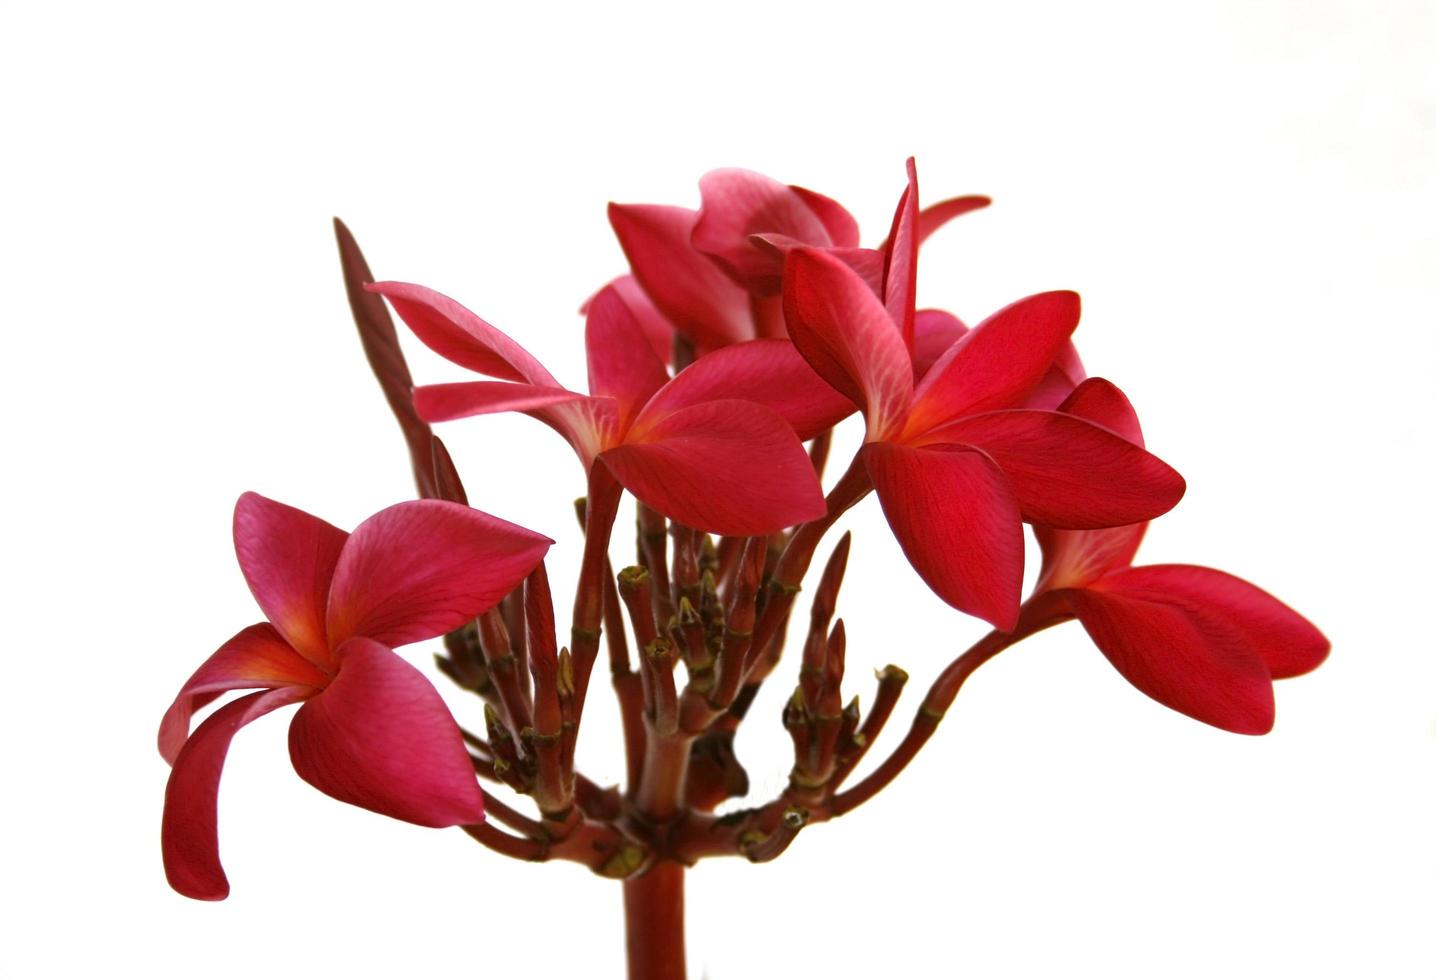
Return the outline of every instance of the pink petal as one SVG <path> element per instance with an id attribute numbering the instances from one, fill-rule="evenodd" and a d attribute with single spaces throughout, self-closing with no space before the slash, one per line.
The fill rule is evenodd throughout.
<path id="1" fill-rule="evenodd" d="M 883 282 L 883 299 L 889 315 L 899 328 L 906 347 L 910 352 L 913 348 L 918 243 L 917 232 L 918 208 L 918 189 L 915 161 L 911 157 L 906 161 L 907 184 L 894 216 L 890 233 L 884 250 L 886 258 Z"/>
<path id="2" fill-rule="evenodd" d="M 414 403 L 419 416 L 428 422 L 439 422 L 480 415 L 513 411 L 522 412 L 553 405 L 584 400 L 587 396 L 560 388 L 499 381 L 477 381 L 420 386 L 414 390 Z"/>
<path id="3" fill-rule="evenodd" d="M 918 310 L 915 315 L 914 344 L 912 359 L 915 380 L 920 381 L 937 361 L 968 332 L 968 328 L 955 316 L 945 311 L 934 309 Z"/>
<path id="4" fill-rule="evenodd" d="M 384 509 L 360 524 L 345 547 L 335 571 L 328 607 L 328 634 L 335 646 L 354 636 L 364 636 L 392 647 L 438 636 L 475 618 L 515 588 L 546 553 L 551 539 L 476 510 L 444 500 L 407 501 Z"/>
<path id="5" fill-rule="evenodd" d="M 1005 473 L 1027 521 L 1054 527 L 1073 528 L 1113 527 L 1149 520 L 1173 508 L 1185 491 L 1185 483 L 1178 473 L 1155 456 L 1106 429 L 1070 414 L 1029 410 L 1008 410 L 965 417 L 928 433 L 923 440 L 981 448 Z"/>
<path id="6" fill-rule="evenodd" d="M 860 247 L 835 247 L 820 249 L 826 254 L 839 260 L 853 270 L 876 295 L 881 297 L 883 290 L 883 274 L 886 257 L 882 251 Z M 774 233 L 754 234 L 749 239 L 753 245 L 779 259 L 785 260 L 788 253 L 794 249 L 811 247 L 796 239 Z"/>
<path id="7" fill-rule="evenodd" d="M 1273 678 L 1286 678 L 1306 673 L 1323 662 L 1330 650 L 1330 642 L 1313 624 L 1276 598 L 1251 583 L 1221 571 L 1200 566 L 1165 564 L 1126 569 L 1105 577 L 1098 588 L 1131 597 L 1170 603 L 1196 614 L 1209 616 L 1231 627 L 1264 662 Z"/>
<path id="8" fill-rule="evenodd" d="M 688 209 L 658 205 L 609 205 L 608 215 L 636 279 L 651 300 L 681 334 L 689 338 L 700 350 L 706 351 L 755 337 L 748 294 L 691 244 L 691 237 L 697 213 Z"/>
<path id="9" fill-rule="evenodd" d="M 618 481 L 641 501 L 677 522 L 702 531 L 735 536 L 767 535 L 825 514 L 822 490 L 808 458 L 792 429 L 774 411 L 756 403 L 717 399 L 653 417 L 646 411 L 634 426 L 627 441 L 600 456 Z"/>
<path id="10" fill-rule="evenodd" d="M 603 288 L 613 288 L 638 322 L 655 353 L 666 366 L 671 361 L 674 331 L 673 326 L 643 290 L 634 275 L 626 274 L 615 278 Z M 580 313 L 586 315 L 596 293 L 580 309 Z"/>
<path id="11" fill-rule="evenodd" d="M 784 309 L 792 341 L 819 376 L 865 411 L 870 438 L 881 438 L 904 419 L 913 396 L 912 363 L 899 331 L 878 298 L 848 266 L 822 251 L 798 248 L 789 254 L 784 283 Z"/>
<path id="12" fill-rule="evenodd" d="M 238 729 L 273 710 L 302 699 L 312 693 L 307 689 L 286 688 L 250 694 L 223 706 L 201 724 L 179 751 L 166 788 L 161 838 L 164 867 L 169 884 L 180 894 L 200 900 L 220 900 L 228 896 L 229 886 L 219 858 L 217 831 L 217 796 L 222 769 L 230 743 Z"/>
<path id="13" fill-rule="evenodd" d="M 612 397 L 618 405 L 621 427 L 625 427 L 650 396 L 669 380 L 664 361 L 654 354 L 640 325 L 615 289 L 607 288 L 599 293 L 589 304 L 586 321 L 586 344 L 590 393 L 594 395 Z"/>
<path id="14" fill-rule="evenodd" d="M 461 734 L 439 694 L 425 677 L 384 645 L 365 638 L 350 639 L 340 650 L 341 667 L 333 682 L 320 694 L 309 700 L 294 718 L 289 735 L 291 759 L 299 776 L 335 799 L 429 828 L 478 823 L 483 819 L 482 797 Z"/>
<path id="15" fill-rule="evenodd" d="M 955 218 L 990 205 L 992 200 L 985 196 L 972 195 L 947 199 L 922 209 L 917 218 L 917 242 L 919 246 L 944 225 Z"/>
<path id="16" fill-rule="evenodd" d="M 245 628 L 225 643 L 201 665 L 183 686 L 162 719 L 158 741 L 161 754 L 172 766 L 189 735 L 189 723 L 193 712 L 220 693 L 239 689 L 294 687 L 322 688 L 330 676 L 296 653 L 270 623 L 260 623 Z"/>
<path id="17" fill-rule="evenodd" d="M 398 282 L 379 282 L 365 288 L 385 296 L 399 315 L 423 343 L 448 360 L 482 374 L 507 381 L 522 382 L 553 388 L 561 387 L 547 370 L 516 342 L 452 299 L 426 287 Z"/>
<path id="18" fill-rule="evenodd" d="M 986 620 L 1002 630 L 1012 630 L 1018 619 L 1023 562 L 1023 537 L 1019 509 L 1001 469 L 981 451 L 948 448 L 915 448 L 882 442 L 869 444 L 863 449 L 865 463 L 890 526 L 914 569 L 941 599 L 963 611 Z"/>
<path id="19" fill-rule="evenodd" d="M 645 417 L 656 418 L 679 409 L 717 399 L 731 398 L 763 404 L 779 414 L 802 440 L 810 439 L 855 411 L 855 406 L 820 378 L 789 340 L 763 339 L 732 345 L 704 355 L 670 381 L 644 408 Z"/>
<path id="20" fill-rule="evenodd" d="M 1105 589 L 1077 589 L 1069 593 L 1076 614 L 1097 646 L 1128 681 L 1157 702 L 1211 725 L 1240 734 L 1263 734 L 1271 729 L 1275 714 L 1269 670 L 1254 650 L 1234 629 L 1217 619 L 1170 604 Z"/>
<path id="21" fill-rule="evenodd" d="M 754 247 L 748 236 L 763 233 L 775 233 L 809 245 L 821 247 L 837 244 L 829 235 L 827 223 L 809 206 L 808 198 L 776 180 L 750 171 L 732 168 L 710 171 L 699 180 L 702 203 L 691 234 L 692 247 L 714 259 L 736 281 L 756 295 L 772 295 L 781 291 L 782 261 L 775 261 L 771 253 Z M 820 199 L 830 219 L 835 218 L 836 201 L 810 194 L 811 198 Z"/>
<path id="22" fill-rule="evenodd" d="M 919 434 L 959 416 L 1018 405 L 1041 381 L 1075 328 L 1080 315 L 1080 300 L 1075 292 L 1059 291 L 1034 295 L 1010 305 L 973 328 L 927 372 L 915 392 L 912 413 L 904 433 L 908 436 Z"/>
<path id="23" fill-rule="evenodd" d="M 348 535 L 343 531 L 307 513 L 248 491 L 239 498 L 234 512 L 233 534 L 238 562 L 257 603 L 285 640 L 306 659 L 321 666 L 330 665 L 329 646 L 325 633 L 325 604 L 334 570 Z"/>

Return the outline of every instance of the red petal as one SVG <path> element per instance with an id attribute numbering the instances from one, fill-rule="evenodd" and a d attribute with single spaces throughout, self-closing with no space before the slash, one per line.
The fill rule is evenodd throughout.
<path id="1" fill-rule="evenodd" d="M 764 339 L 732 345 L 699 358 L 664 387 L 643 410 L 646 417 L 656 418 L 684 407 L 727 397 L 762 404 L 778 413 L 803 441 L 812 438 L 855 411 L 855 406 L 820 378 L 788 340 Z"/>
<path id="2" fill-rule="evenodd" d="M 980 451 L 949 448 L 918 449 L 889 443 L 872 443 L 864 448 L 864 460 L 888 521 L 912 566 L 940 598 L 959 609 L 989 621 L 999 629 L 1012 630 L 1018 618 L 1023 564 L 1023 537 L 1019 510 L 1005 477 L 995 463 Z"/>
<path id="3" fill-rule="evenodd" d="M 697 213 L 688 209 L 658 205 L 609 205 L 609 219 L 639 284 L 677 330 L 705 351 L 755 337 L 748 294 L 728 278 L 715 263 L 691 246 L 691 237 Z"/>
<path id="4" fill-rule="evenodd" d="M 692 247 L 716 260 L 740 285 L 761 296 L 779 293 L 784 265 L 767 250 L 755 248 L 748 236 L 770 232 L 821 248 L 838 243 L 830 237 L 827 224 L 809 205 L 808 197 L 773 179 L 751 171 L 733 168 L 710 171 L 699 182 L 702 203 L 691 234 Z M 820 201 L 831 220 L 841 208 L 829 199 L 809 194 Z M 844 243 L 856 244 L 856 239 Z"/>
<path id="5" fill-rule="evenodd" d="M 881 297 L 885 256 L 882 251 L 854 246 L 850 247 L 829 247 L 820 250 L 837 259 L 854 271 L 877 296 Z M 789 252 L 798 248 L 811 247 L 795 239 L 775 233 L 750 235 L 750 241 L 754 246 L 784 260 Z"/>
<path id="6" fill-rule="evenodd" d="M 395 310 L 421 341 L 446 359 L 482 374 L 508 381 L 525 382 L 546 387 L 561 387 L 547 370 L 516 342 L 455 301 L 433 290 L 418 285 L 396 282 L 379 282 L 365 287 L 386 297 Z"/>
<path id="7" fill-rule="evenodd" d="M 826 230 L 828 239 L 832 246 L 840 249 L 855 248 L 860 242 L 860 232 L 856 220 L 841 204 L 829 197 L 796 185 L 790 185 L 790 190 L 799 197 L 819 219 Z"/>
<path id="8" fill-rule="evenodd" d="M 1053 527 L 1072 528 L 1114 527 L 1149 520 L 1173 508 L 1185 491 L 1185 483 L 1178 473 L 1155 456 L 1106 429 L 1070 414 L 1029 410 L 1010 410 L 969 416 L 932 431 L 924 439 L 980 448 L 997 463 L 1009 480 L 1026 520 Z"/>
<path id="9" fill-rule="evenodd" d="M 1091 378 L 1079 384 L 1061 404 L 1057 410 L 1091 421 L 1112 431 L 1138 446 L 1145 446 L 1138 418 L 1129 400 L 1119 388 L 1105 379 Z"/>
<path id="10" fill-rule="evenodd" d="M 1034 295 L 1006 307 L 972 329 L 929 370 L 918 387 L 904 436 L 916 435 L 962 415 L 1019 405 L 1044 377 L 1078 323 L 1081 302 L 1075 292 L 1059 291 Z"/>
<path id="11" fill-rule="evenodd" d="M 654 352 L 666 366 L 671 361 L 674 331 L 673 326 L 643 290 L 634 276 L 629 274 L 617 277 L 604 287 L 614 289 L 638 322 Z M 586 315 L 596 293 L 580 309 L 580 313 Z"/>
<path id="12" fill-rule="evenodd" d="M 331 685 L 300 708 L 290 727 L 290 755 L 296 771 L 305 781 L 338 800 L 422 826 L 441 827 L 480 822 L 483 818 L 482 797 L 458 727 L 437 691 L 418 671 L 381 643 L 357 637 L 340 648 L 341 667 Z"/>
<path id="13" fill-rule="evenodd" d="M 514 411 L 523 412 L 552 405 L 584 400 L 587 396 L 560 388 L 499 381 L 478 381 L 419 386 L 414 392 L 414 403 L 420 417 L 429 422 L 441 422 L 478 415 Z"/>
<path id="14" fill-rule="evenodd" d="M 1219 570 L 1199 566 L 1168 564 L 1126 569 L 1105 577 L 1098 588 L 1135 598 L 1164 602 L 1223 621 L 1242 637 L 1267 666 L 1273 678 L 1284 678 L 1306 673 L 1321 664 L 1331 649 L 1329 641 L 1313 624 L 1267 592 L 1246 581 Z"/>
<path id="15" fill-rule="evenodd" d="M 911 401 L 913 388 L 912 364 L 900 333 L 880 301 L 851 269 L 825 252 L 797 248 L 789 254 L 784 283 L 784 309 L 792 341 L 812 367 L 828 383 L 859 406 L 867 417 L 869 437 L 882 438 L 904 419 Z"/>
<path id="16" fill-rule="evenodd" d="M 640 325 L 615 289 L 607 288 L 599 293 L 589 304 L 586 321 L 586 344 L 590 393 L 614 398 L 618 407 L 621 427 L 625 427 L 650 396 L 669 380 L 664 361 L 654 354 Z"/>
<path id="17" fill-rule="evenodd" d="M 968 328 L 954 315 L 942 310 L 930 309 L 917 311 L 915 315 L 914 346 L 912 358 L 914 376 L 919 382 L 937 361 L 968 332 Z"/>
<path id="18" fill-rule="evenodd" d="M 270 623 L 260 623 L 245 628 L 225 643 L 201 665 L 183 686 L 162 720 L 158 741 L 161 754 L 172 766 L 189 735 L 189 723 L 193 712 L 222 692 L 244 689 L 305 686 L 316 689 L 323 687 L 329 676 L 296 653 Z"/>
<path id="19" fill-rule="evenodd" d="M 335 646 L 354 636 L 364 636 L 392 647 L 438 636 L 475 618 L 516 587 L 547 551 L 551 539 L 476 510 L 444 500 L 407 501 L 384 509 L 360 524 L 344 549 L 334 575 L 328 610 L 328 634 Z"/>
<path id="20" fill-rule="evenodd" d="M 906 164 L 908 182 L 895 213 L 885 252 L 886 258 L 883 282 L 883 299 L 890 317 L 899 326 L 906 348 L 911 352 L 913 345 L 918 242 L 917 233 L 918 209 L 918 186 L 914 159 L 909 157 Z"/>
<path id="21" fill-rule="evenodd" d="M 628 440 L 600 456 L 620 483 L 641 501 L 678 522 L 702 531 L 735 536 L 765 535 L 824 515 L 825 509 L 821 488 L 808 457 L 790 427 L 773 411 L 755 403 L 733 400 L 714 400 L 653 417 L 646 411 L 636 422 Z"/>
<path id="22" fill-rule="evenodd" d="M 219 900 L 228 896 L 229 886 L 218 855 L 217 822 L 217 795 L 223 766 L 231 740 L 238 729 L 267 713 L 308 696 L 308 689 L 287 688 L 250 694 L 221 707 L 195 730 L 178 754 L 166 788 L 161 840 L 165 872 L 171 887 L 187 897 L 204 900 Z"/>
<path id="23" fill-rule="evenodd" d="M 955 218 L 990 205 L 992 200 L 985 196 L 972 195 L 947 199 L 922 209 L 917 218 L 917 242 L 919 246 L 944 225 Z"/>
<path id="24" fill-rule="evenodd" d="M 1130 683 L 1160 703 L 1216 727 L 1242 734 L 1263 734 L 1270 730 L 1275 716 L 1270 676 L 1266 665 L 1237 632 L 1222 621 L 1167 603 L 1127 595 L 1105 587 L 1101 589 L 1080 589 L 1070 592 L 1074 610 L 1097 646 Z"/>
<path id="25" fill-rule="evenodd" d="M 1024 402 L 1023 407 L 1055 411 L 1073 391 L 1087 376 L 1074 344 L 1069 340 L 1059 352 L 1053 364 Z"/>
<path id="26" fill-rule="evenodd" d="M 338 558 L 348 536 L 345 532 L 305 512 L 248 491 L 238 499 L 233 517 L 233 535 L 239 565 L 259 606 L 286 641 L 305 658 L 323 667 L 331 663 L 325 633 L 325 604 Z"/>

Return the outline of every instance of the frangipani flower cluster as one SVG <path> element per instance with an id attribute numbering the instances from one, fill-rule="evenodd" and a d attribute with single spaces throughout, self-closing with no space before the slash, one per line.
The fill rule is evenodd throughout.
<path id="1" fill-rule="evenodd" d="M 1125 679 L 1160 703 L 1224 730 L 1258 735 L 1273 724 L 1272 681 L 1314 669 L 1329 647 L 1315 627 L 1271 595 L 1227 573 L 1188 565 L 1132 566 L 1145 525 L 1182 499 L 1184 479 L 1146 446 L 1132 406 L 1112 382 L 1089 376 L 1071 340 L 1082 316 L 1078 294 L 1060 289 L 1018 299 L 967 327 L 954 313 L 918 307 L 920 245 L 946 222 L 990 204 L 974 195 L 922 207 L 912 161 L 892 220 L 879 244 L 864 247 L 856 219 L 832 198 L 742 170 L 717 170 L 700 180 L 701 207 L 611 204 L 608 216 L 630 268 L 584 302 L 587 394 L 563 385 L 515 340 L 454 300 L 425 286 L 374 278 L 347 229 L 337 226 L 346 284 L 365 350 L 406 438 L 421 498 L 385 508 L 349 535 L 302 512 L 251 493 L 240 498 L 234 525 L 239 564 L 267 621 L 244 629 L 215 652 L 183 687 L 161 724 L 160 749 L 172 766 L 163 829 L 165 868 L 176 890 L 203 899 L 228 893 L 216 841 L 216 793 L 225 752 L 237 728 L 279 707 L 302 702 L 289 730 L 292 761 L 301 777 L 335 798 L 424 826 L 460 826 L 490 849 L 531 860 L 567 858 L 625 882 L 632 976 L 674 976 L 671 908 L 683 866 L 711 856 L 777 857 L 803 827 L 844 814 L 886 786 L 923 744 L 973 668 L 1035 631 L 1075 618 Z M 760 686 L 778 670 L 796 595 L 827 530 L 872 491 L 915 574 L 956 611 L 987 620 L 995 631 L 940 670 L 906 738 L 858 783 L 844 788 L 889 719 L 908 672 L 885 667 L 867 717 L 843 693 L 849 628 L 834 614 L 851 543 L 845 536 L 830 555 L 815 589 L 795 687 L 781 719 L 795 743 L 788 788 L 775 799 L 719 816 L 717 806 L 747 790 L 732 738 Z M 469 508 L 458 471 L 431 426 L 510 410 L 534 417 L 568 442 L 583 468 L 582 553 L 568 644 L 560 644 L 543 556 L 552 539 Z M 629 780 L 624 790 L 600 788 L 574 767 L 588 685 L 602 646 L 620 709 Z M 444 636 L 443 671 L 484 701 L 485 734 L 462 730 L 437 692 L 395 648 Z M 477 378 L 414 386 L 388 308 L 427 346 Z M 610 548 L 617 505 L 625 491 L 638 501 L 637 560 L 615 576 Z M 864 442 L 825 495 L 822 488 L 834 426 L 859 413 Z M 1023 599 L 1024 523 L 1033 526 L 1044 560 L 1035 591 Z M 530 798 L 538 813 L 527 815 L 479 786 L 483 778 Z M 218 708 L 191 732 L 192 715 L 219 695 L 252 689 Z"/>

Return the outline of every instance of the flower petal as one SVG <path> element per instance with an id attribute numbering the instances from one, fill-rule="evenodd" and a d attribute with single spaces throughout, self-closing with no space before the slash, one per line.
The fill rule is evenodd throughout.
<path id="1" fill-rule="evenodd" d="M 927 371 L 915 393 L 912 412 L 905 433 L 914 436 L 960 416 L 1019 405 L 1045 376 L 1076 326 L 1080 315 L 1080 301 L 1076 292 L 1056 291 L 1028 297 L 1000 310 L 971 330 Z"/>
<path id="2" fill-rule="evenodd" d="M 329 676 L 295 652 L 270 623 L 260 623 L 245 628 L 225 643 L 201 665 L 183 686 L 162 719 L 158 741 L 161 754 L 172 766 L 189 735 L 189 723 L 193 712 L 220 693 L 239 689 L 294 687 L 323 688 Z"/>
<path id="3" fill-rule="evenodd" d="M 306 703 L 294 717 L 289 734 L 290 756 L 297 773 L 310 784 L 336 799 L 394 818 L 433 828 L 482 822 L 482 796 L 459 729 L 437 691 L 421 673 L 381 643 L 362 637 L 349 640 L 340 649 L 340 670 L 329 687 Z"/>
<path id="4" fill-rule="evenodd" d="M 1140 424 L 1136 412 L 1125 395 L 1117 386 L 1102 378 L 1090 378 L 1080 383 L 1061 404 L 1057 410 L 1094 422 L 1114 432 L 1138 446 L 1145 446 Z"/>
<path id="5" fill-rule="evenodd" d="M 492 414 L 513 411 L 523 412 L 552 405 L 584 400 L 587 396 L 560 388 L 499 381 L 476 381 L 419 386 L 414 392 L 414 403 L 420 417 L 430 422 L 441 422 L 483 414 Z"/>
<path id="6" fill-rule="evenodd" d="M 336 564 L 348 534 L 307 513 L 249 491 L 238 498 L 233 519 L 233 535 L 238 562 L 257 603 L 282 636 L 297 652 L 315 664 L 326 666 L 331 662 L 325 634 L 325 603 Z"/>
<path id="7" fill-rule="evenodd" d="M 795 431 L 799 439 L 808 440 L 854 412 L 856 407 L 817 375 L 789 340 L 763 339 L 731 345 L 703 356 L 672 379 L 643 409 L 645 418 L 657 418 L 678 409 L 716 399 L 731 398 L 763 404 L 779 414 Z"/>
<path id="8" fill-rule="evenodd" d="M 860 232 L 856 219 L 840 204 L 834 199 L 800 186 L 790 184 L 789 189 L 801 199 L 823 224 L 831 246 L 839 249 L 854 248 L 860 243 Z"/>
<path id="9" fill-rule="evenodd" d="M 912 356 L 914 379 L 919 382 L 937 361 L 968 332 L 968 328 L 955 316 L 945 311 L 934 309 L 916 311 L 914 327 L 914 346 Z"/>
<path id="10" fill-rule="evenodd" d="M 370 291 L 383 295 L 419 339 L 427 346 L 448 360 L 482 374 L 503 380 L 556 388 L 561 387 L 549 372 L 528 352 L 506 335 L 449 297 L 419 285 L 397 282 L 378 282 L 365 287 Z"/>
<path id="11" fill-rule="evenodd" d="M 934 430 L 923 439 L 980 448 L 997 463 L 1009 480 L 1026 520 L 1053 527 L 1072 528 L 1114 527 L 1148 520 L 1168 511 L 1180 500 L 1186 488 L 1179 473 L 1155 456 L 1106 429 L 1070 414 L 1019 409 L 968 416 Z"/>
<path id="12" fill-rule="evenodd" d="M 438 636 L 475 618 L 515 588 L 546 553 L 551 539 L 468 507 L 446 501 L 424 500 L 400 503 L 384 509 L 360 524 L 345 547 L 335 571 L 328 607 L 328 634 L 334 646 L 361 635 L 392 647 Z"/>
<path id="13" fill-rule="evenodd" d="M 1306 673 L 1322 663 L 1330 651 L 1330 642 L 1313 624 L 1269 593 L 1246 581 L 1216 569 L 1190 565 L 1166 564 L 1124 569 L 1104 578 L 1098 588 L 1127 596 L 1164 602 L 1222 621 L 1242 637 L 1266 665 L 1273 678 L 1286 678 Z"/>
<path id="14" fill-rule="evenodd" d="M 881 438 L 902 421 L 912 400 L 913 384 L 911 360 L 898 329 L 880 301 L 857 274 L 839 260 L 819 250 L 796 249 L 789 253 L 784 282 L 784 308 L 791 340 L 816 372 L 828 383 L 859 406 L 867 417 L 869 437 Z"/>
<path id="15" fill-rule="evenodd" d="M 1258 655 L 1236 630 L 1218 619 L 1169 603 L 1126 594 L 1117 587 L 1102 589 L 1076 589 L 1068 593 L 1077 616 L 1099 649 L 1129 682 L 1156 701 L 1215 727 L 1242 734 L 1264 734 L 1271 729 L 1275 714 L 1269 670 Z"/>
<path id="16" fill-rule="evenodd" d="M 166 787 L 161 839 L 166 878 L 177 892 L 193 899 L 220 900 L 228 896 L 229 886 L 219 858 L 217 831 L 217 796 L 222 769 L 230 743 L 238 729 L 273 710 L 302 699 L 312 692 L 307 689 L 285 688 L 247 695 L 221 707 L 198 727 L 179 752 Z"/>
<path id="17" fill-rule="evenodd" d="M 643 404 L 669 380 L 664 361 L 654 354 L 641 326 L 615 289 L 605 288 L 589 303 L 586 321 L 586 341 L 589 389 L 593 395 L 611 397 L 617 402 L 621 427 L 625 427 Z"/>
<path id="18" fill-rule="evenodd" d="M 957 217 L 988 206 L 992 203 L 989 197 L 978 195 L 970 195 L 947 199 L 922 209 L 917 216 L 917 242 L 919 246 L 945 224 Z"/>
<path id="19" fill-rule="evenodd" d="M 821 516 L 826 512 L 821 487 L 798 438 L 777 413 L 757 403 L 726 399 L 695 404 L 653 418 L 645 411 L 624 443 L 603 453 L 600 457 L 620 483 L 638 499 L 679 523 L 707 532 L 736 536 L 766 535 Z"/>
<path id="20" fill-rule="evenodd" d="M 918 186 L 914 159 L 910 157 L 906 160 L 907 185 L 896 210 L 887 242 L 884 249 L 885 261 L 883 284 L 883 300 L 889 315 L 898 326 L 906 348 L 911 351 L 913 347 L 918 242 L 917 233 L 918 209 Z"/>
<path id="21" fill-rule="evenodd" d="M 703 352 L 755 337 L 748 294 L 690 243 L 697 212 L 688 209 L 659 205 L 609 205 L 608 217 L 638 283 L 679 332 L 692 341 Z"/>
<path id="22" fill-rule="evenodd" d="M 693 247 L 715 260 L 734 280 L 756 295 L 775 295 L 781 290 L 782 261 L 775 261 L 771 253 L 753 246 L 748 237 L 757 233 L 775 233 L 818 248 L 838 244 L 829 234 L 828 225 L 808 203 L 811 198 L 819 202 L 829 220 L 839 221 L 837 211 L 846 214 L 835 202 L 807 191 L 806 195 L 765 175 L 736 168 L 724 168 L 704 174 L 699 183 L 702 200 L 690 237 Z M 856 245 L 855 235 L 841 244 Z M 856 227 L 849 215 L 847 222 Z"/>
<path id="23" fill-rule="evenodd" d="M 1023 563 L 1023 537 L 1019 510 L 1003 472 L 981 451 L 949 447 L 921 449 L 881 442 L 868 444 L 863 451 L 865 463 L 890 526 L 914 569 L 941 599 L 963 611 L 987 620 L 1001 630 L 1012 630 L 1018 619 Z"/>
<path id="24" fill-rule="evenodd" d="M 654 352 L 665 365 L 671 363 L 674 329 L 672 324 L 647 295 L 632 274 L 626 274 L 615 278 L 603 287 L 614 289 L 638 322 Z M 586 315 L 597 293 L 586 301 L 580 309 L 581 314 Z"/>

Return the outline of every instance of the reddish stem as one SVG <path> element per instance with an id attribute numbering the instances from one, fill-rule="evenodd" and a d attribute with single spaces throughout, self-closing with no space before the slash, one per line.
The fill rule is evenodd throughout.
<path id="1" fill-rule="evenodd" d="M 663 861 L 641 876 L 625 880 L 623 884 L 628 970 L 628 980 L 686 980 L 683 897 L 684 867 L 676 862 Z"/>

